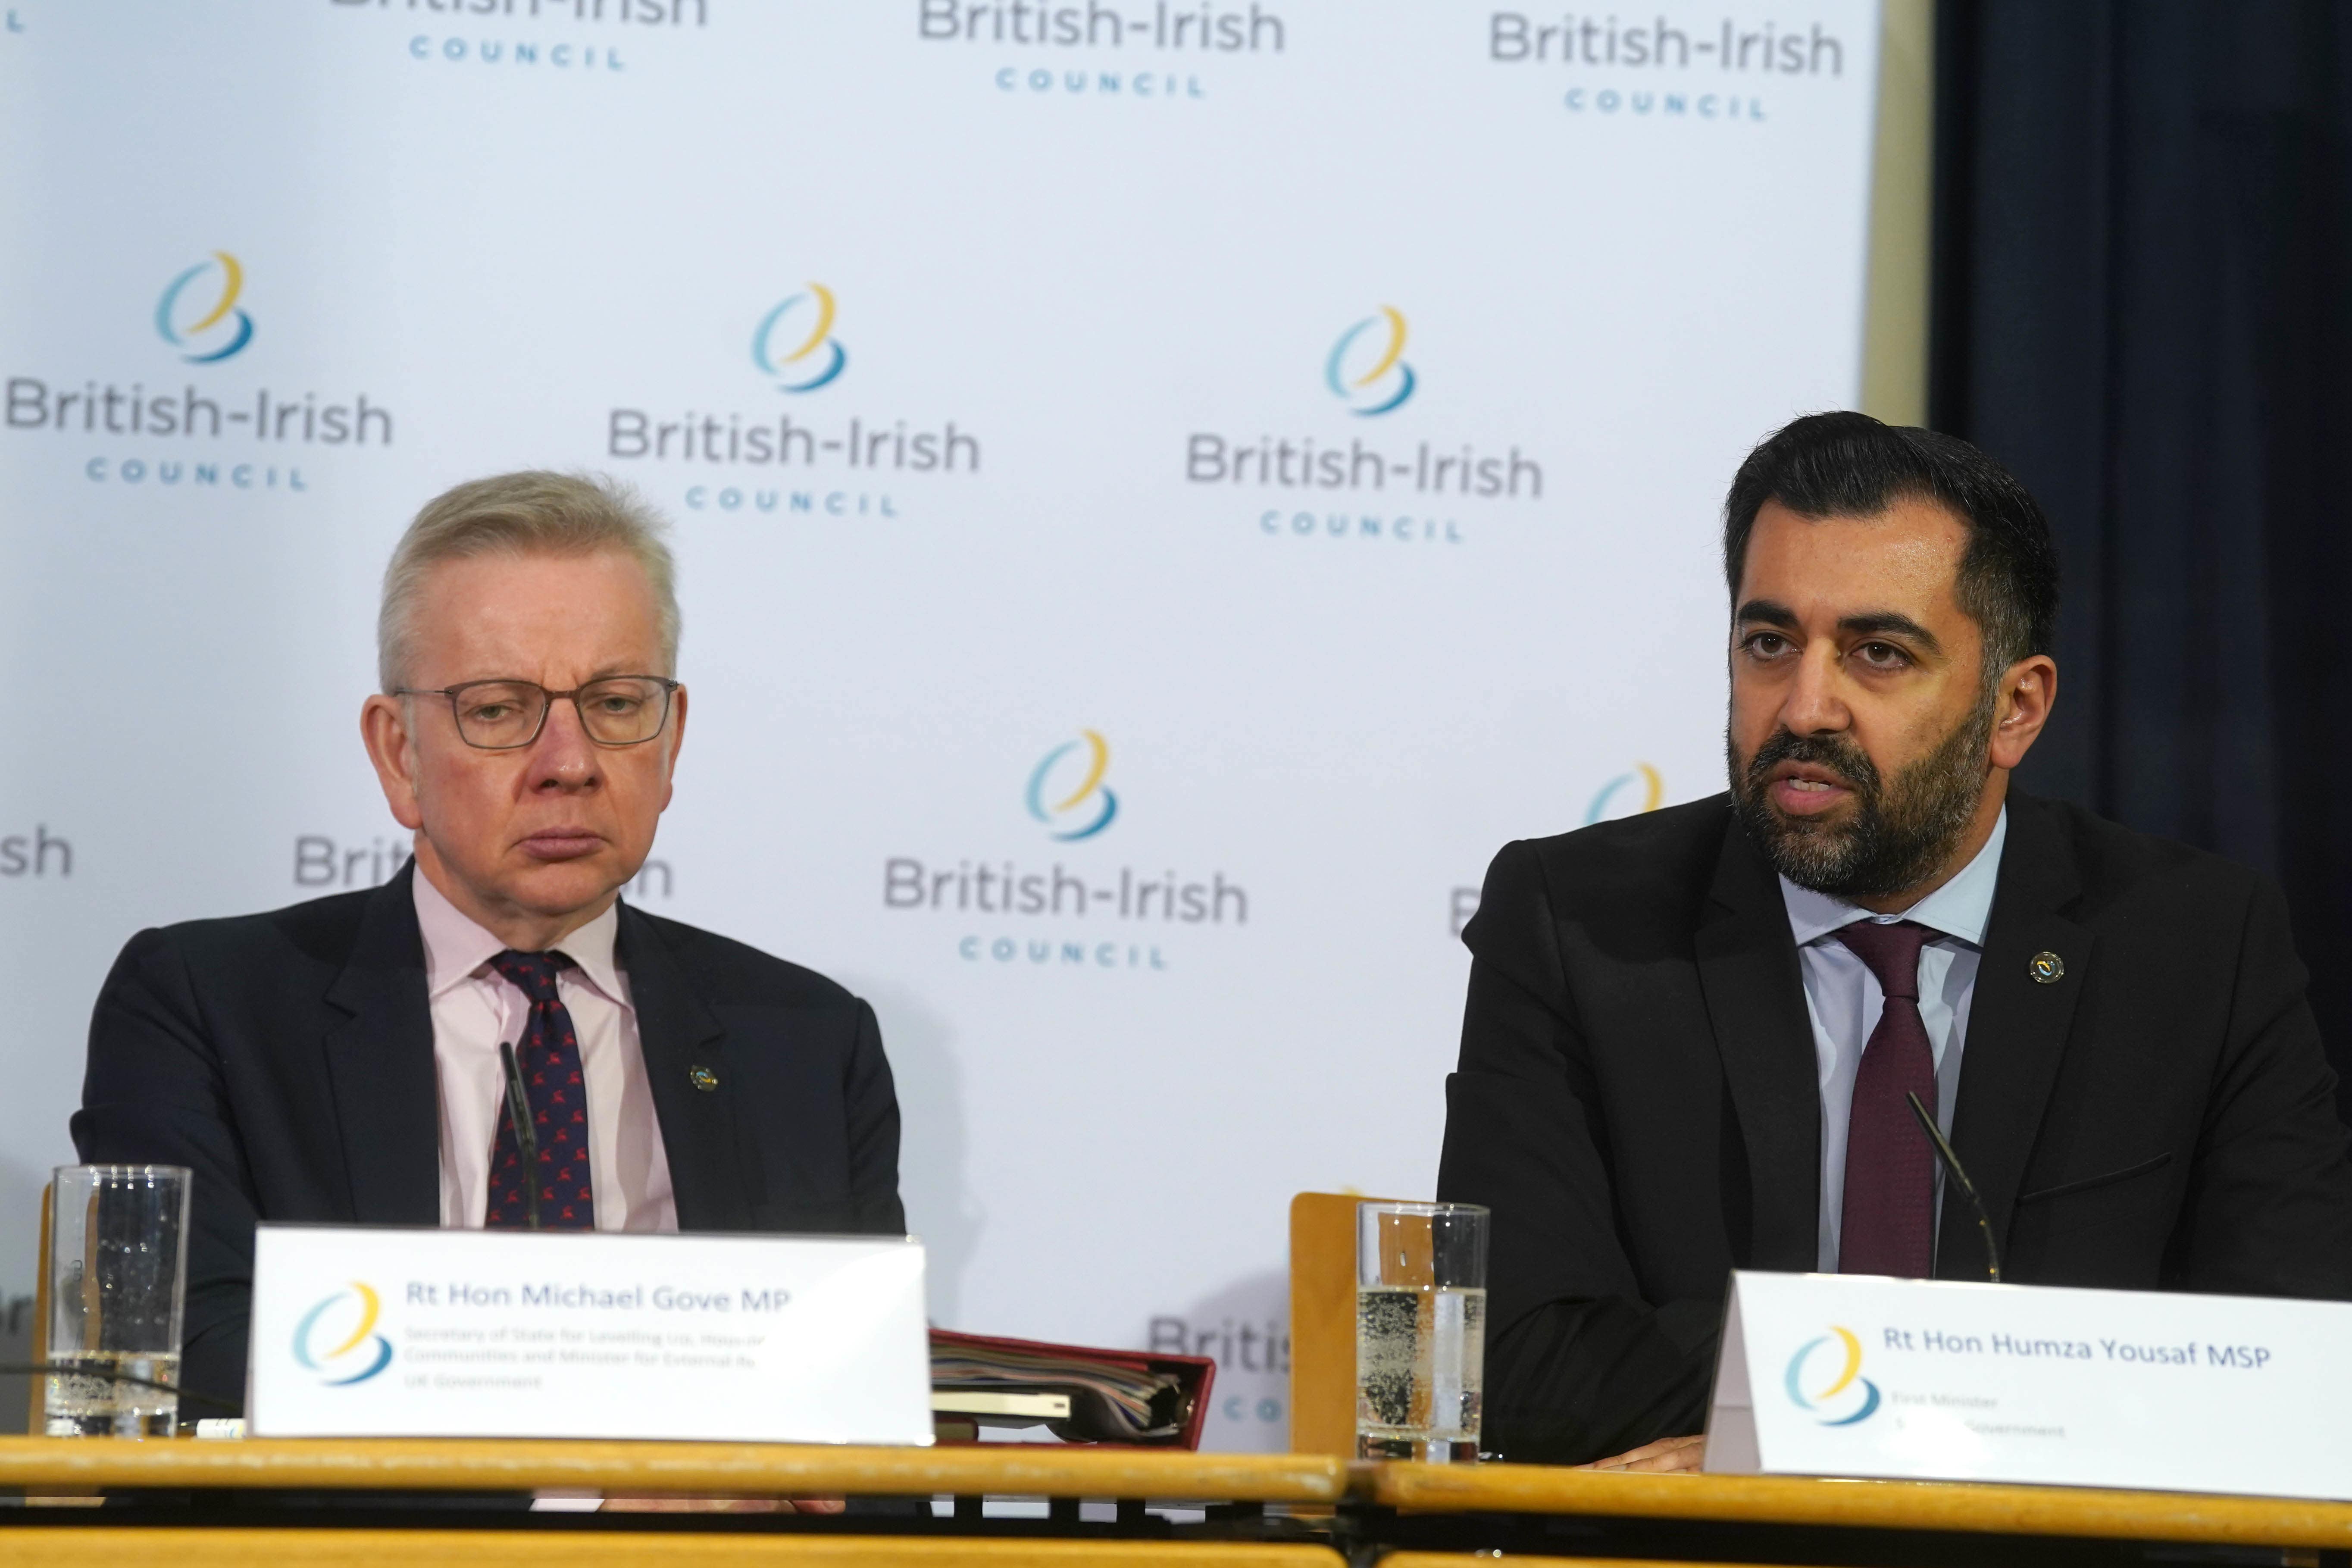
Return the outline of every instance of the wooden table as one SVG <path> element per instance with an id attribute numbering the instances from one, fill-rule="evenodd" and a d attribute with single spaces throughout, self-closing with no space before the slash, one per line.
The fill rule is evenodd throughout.
<path id="1" fill-rule="evenodd" d="M 1217 1502 L 1331 1504 L 1346 1497 L 1349 1478 L 1343 1461 L 1310 1455 L 1201 1455 L 1171 1451 L 1071 1447 L 1045 1444 L 998 1444 L 918 1448 L 710 1443 L 524 1441 L 463 1439 L 150 1441 L 0 1437 L 0 1489 L 185 1488 L 520 1491 L 560 1489 L 699 1495 L 854 1496 L 1007 1495 L 1053 1498 L 1181 1500 Z"/>
<path id="2" fill-rule="evenodd" d="M 581 1564 L 654 1563 L 665 1568 L 1011 1568 L 1020 1563 L 1061 1568 L 1344 1568 L 1344 1560 L 1328 1545 L 1230 1542 L 1161 1542 L 687 1532 L 404 1529 L 236 1528 L 131 1526 L 23 1530 L 3 1538 L 10 1563 L 31 1568 L 90 1568 L 91 1563 L 154 1561 L 181 1568 L 259 1568 L 268 1563 L 315 1568 L 577 1568 Z"/>
<path id="3" fill-rule="evenodd" d="M 1590 1472 L 1538 1466 L 1390 1464 L 1360 1468 L 1352 1493 L 1358 1502 L 1396 1513 L 1393 1526 L 1372 1521 L 1364 1527 L 1391 1539 L 1443 1539 L 1449 1528 L 1470 1548 L 1491 1550 L 1514 1534 L 1507 1526 L 1480 1531 L 1463 1529 L 1471 1518 L 1635 1521 L 1651 1526 L 1708 1526 L 1711 1539 L 1821 1539 L 1823 1532 L 1887 1541 L 1889 1562 L 1911 1556 L 1927 1537 L 1973 1561 L 2015 1562 L 2019 1542 L 2038 1542 L 2048 1555 L 2063 1556 L 2087 1542 L 2294 1549 L 2302 1562 L 2352 1552 L 2352 1504 L 2191 1494 L 1986 1484 Z M 1422 1554 L 1398 1553 L 1389 1568 L 1414 1568 Z"/>
<path id="4" fill-rule="evenodd" d="M 32 1568 L 74 1568 L 140 1555 L 194 1568 L 256 1568 L 264 1563 L 443 1568 L 582 1568 L 640 1561 L 710 1568 L 785 1563 L 795 1568 L 1343 1568 L 1322 1524 L 1286 1530 L 1263 1517 L 1267 1503 L 1328 1507 L 1344 1499 L 1349 1477 L 1340 1461 L 1315 1456 L 1218 1456 L 1014 1444 L 914 1449 L 722 1444 L 422 1440 L 121 1442 L 0 1437 L 0 1488 L 50 1494 L 136 1489 L 162 1496 L 145 1508 L 31 1507 L 0 1511 L 0 1559 Z M 449 1493 L 516 1494 L 536 1490 L 635 1495 L 930 1498 L 946 1494 L 974 1505 L 953 1521 L 919 1515 L 901 1521 L 770 1515 L 530 1514 L 520 1507 L 462 1510 Z M 1038 1521 L 982 1521 L 976 1503 L 986 1496 L 1054 1499 L 1053 1517 Z M 204 1521 L 179 1492 L 270 1495 L 275 1507 L 214 1508 Z M 1210 1522 L 1178 1528 L 1143 1514 L 1145 1500 L 1210 1506 Z M 1120 1502 L 1118 1522 L 1090 1524 L 1079 1518 L 1079 1499 Z M 415 1522 L 384 1517 L 399 1505 Z"/>
<path id="5" fill-rule="evenodd" d="M 0 1488 L 34 1494 L 138 1490 L 148 1500 L 124 1508 L 0 1508 L 0 1552 L 9 1563 L 83 1565 L 133 1551 L 195 1567 L 373 1563 L 529 1568 L 644 1561 L 692 1564 L 784 1563 L 835 1568 L 1132 1565 L 1136 1568 L 1338 1568 L 1344 1560 L 1391 1568 L 1444 1568 L 1488 1551 L 1518 1563 L 1607 1560 L 1888 1563 L 2133 1561 L 2141 1543 L 2290 1550 L 2297 1562 L 2352 1561 L 2352 1504 L 2033 1487 L 1591 1473 L 1538 1467 L 1361 1464 L 1313 1455 L 1229 1456 L 1012 1445 L 911 1449 L 711 1444 L 425 1440 L 149 1442 L 0 1437 Z M 756 1516 L 535 1515 L 450 1494 L 516 1494 L 539 1489 L 639 1495 L 959 1498 L 975 1506 L 935 1521 L 926 1510 L 899 1521 Z M 1024 1521 L 979 1519 L 981 1496 L 1053 1500 L 1046 1518 Z M 1145 1500 L 1208 1508 L 1198 1524 L 1144 1514 Z M 1078 1499 L 1118 1502 L 1116 1520 L 1082 1518 Z M 203 1497 L 248 1499 L 243 1507 L 190 1501 Z"/>

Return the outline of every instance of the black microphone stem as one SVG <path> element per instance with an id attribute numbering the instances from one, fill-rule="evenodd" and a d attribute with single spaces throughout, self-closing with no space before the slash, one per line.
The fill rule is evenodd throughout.
<path id="1" fill-rule="evenodd" d="M 512 1044 L 501 1041 L 499 1048 L 504 1071 L 508 1113 L 515 1128 L 526 1203 L 527 1225 L 533 1231 L 541 1228 L 539 1206 L 538 1145 L 527 1092 Z"/>
<path id="2" fill-rule="evenodd" d="M 1975 1214 L 1984 1240 L 1990 1281 L 2001 1282 L 2000 1258 L 1988 1212 L 1932 1113 L 1927 1110 L 1916 1092 L 1906 1091 L 1906 1098 L 1944 1168 Z"/>

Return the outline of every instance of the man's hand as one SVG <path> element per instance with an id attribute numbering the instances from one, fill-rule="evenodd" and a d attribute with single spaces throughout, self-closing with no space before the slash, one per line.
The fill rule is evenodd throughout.
<path id="1" fill-rule="evenodd" d="M 1673 1472 L 1696 1473 L 1703 1463 L 1705 1449 L 1704 1435 L 1661 1439 L 1623 1453 L 1578 1468 L 1585 1469 L 1629 1472 L 1664 1473 Z"/>

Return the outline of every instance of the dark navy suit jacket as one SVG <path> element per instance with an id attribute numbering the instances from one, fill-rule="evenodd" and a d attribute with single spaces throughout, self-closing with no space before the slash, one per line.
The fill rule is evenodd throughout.
<path id="1" fill-rule="evenodd" d="M 1773 870 L 1718 797 L 1504 848 L 1464 939 L 1474 955 L 1458 1071 L 1451 1077 L 1439 1197 L 1492 1205 L 1486 1421 L 1486 1442 L 1510 1458 L 1580 1462 L 1702 1428 L 1730 1269 L 1810 1271 L 1817 1266 L 1821 1119 L 1816 1056 L 1792 932 Z M 2076 807 L 2011 792 L 2009 829 L 1974 992 L 1951 1137 L 1988 1209 L 2011 1282 L 2352 1300 L 2352 1163 L 2281 893 L 2250 869 L 2105 822 Z M 1979 1226 L 1948 1183 L 1934 1272 L 1941 1279 L 1985 1279 Z"/>
<path id="2" fill-rule="evenodd" d="M 242 1403 L 254 1230 L 257 1220 L 427 1226 L 439 1224 L 438 1102 L 424 951 L 411 889 L 413 864 L 383 886 L 262 914 L 146 930 L 129 942 L 95 1005 L 82 1106 L 71 1126 L 84 1162 L 182 1164 L 194 1171 L 183 1384 L 195 1393 Z M 906 1227 L 898 1189 L 898 1110 L 876 1019 L 866 1004 L 824 977 L 727 939 L 621 905 L 616 955 L 626 973 L 682 1231 L 898 1234 Z M 697 1088 L 698 1068 L 716 1076 L 715 1089 Z"/>

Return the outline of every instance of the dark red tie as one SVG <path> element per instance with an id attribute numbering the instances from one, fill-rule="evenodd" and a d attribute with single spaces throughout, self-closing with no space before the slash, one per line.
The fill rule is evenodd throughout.
<path id="1" fill-rule="evenodd" d="M 530 1005 L 516 1052 L 534 1124 L 538 1145 L 540 1227 L 551 1230 L 593 1230 L 594 1219 L 583 1076 L 574 1025 L 558 993 L 557 974 L 573 963 L 561 952 L 533 953 L 507 950 L 489 961 L 493 969 L 521 990 Z M 522 1190 L 521 1156 L 510 1110 L 503 1101 L 493 1148 L 486 1227 L 525 1229 L 530 1211 Z"/>
<path id="2" fill-rule="evenodd" d="M 1884 1007 L 1859 1064 L 1849 1116 L 1838 1268 L 1840 1272 L 1927 1279 L 1933 1271 L 1934 1152 L 1905 1096 L 1915 1092 L 1932 1112 L 1938 1099 L 1933 1053 L 1918 1005 L 1918 960 L 1932 931 L 1914 922 L 1880 923 L 1867 921 L 1849 925 L 1835 934 L 1873 971 L 1885 994 Z"/>

